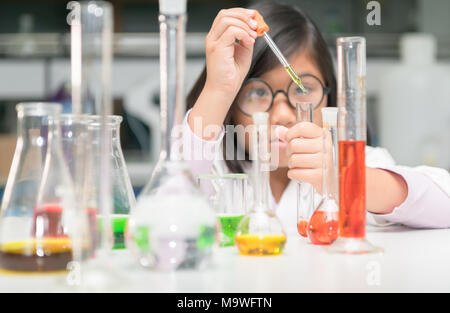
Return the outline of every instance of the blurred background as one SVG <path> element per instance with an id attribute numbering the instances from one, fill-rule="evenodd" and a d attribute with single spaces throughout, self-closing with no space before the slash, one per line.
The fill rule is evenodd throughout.
<path id="1" fill-rule="evenodd" d="M 367 16 L 372 10 L 367 9 L 367 0 L 285 0 L 280 2 L 296 5 L 306 11 L 316 22 L 326 38 L 331 52 L 335 57 L 335 41 L 338 36 L 361 35 L 367 38 L 367 115 L 372 145 L 386 147 L 399 164 L 411 166 L 428 165 L 450 169 L 450 0 L 379 0 L 381 25 L 368 25 Z M 16 141 L 16 103 L 24 101 L 49 100 L 70 103 L 70 29 L 66 21 L 68 0 L 1 0 L 0 5 L 0 196 L 8 174 Z M 113 76 L 114 113 L 124 116 L 121 135 L 123 149 L 133 185 L 138 189 L 148 181 L 159 150 L 158 140 L 159 136 L 159 33 L 157 0 L 110 0 L 114 7 L 115 30 Z M 251 1 L 217 0 L 188 0 L 186 92 L 190 89 L 204 65 L 204 39 L 216 14 L 223 8 L 248 6 Z"/>

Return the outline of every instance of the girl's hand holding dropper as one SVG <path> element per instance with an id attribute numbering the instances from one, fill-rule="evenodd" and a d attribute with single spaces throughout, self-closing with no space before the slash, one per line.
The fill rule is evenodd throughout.
<path id="1" fill-rule="evenodd" d="M 193 130 L 193 119 L 196 117 L 202 117 L 203 128 L 209 125 L 216 125 L 220 127 L 249 70 L 252 59 L 253 47 L 256 36 L 257 23 L 253 18 L 255 15 L 255 10 L 251 10 L 240 8 L 232 8 L 234 9 L 221 10 L 215 19 L 209 33 L 206 37 L 206 68 L 207 76 L 204 88 L 191 112 L 188 122 Z M 209 140 L 215 138 L 205 138 L 203 132 L 195 134 L 204 139 Z"/>

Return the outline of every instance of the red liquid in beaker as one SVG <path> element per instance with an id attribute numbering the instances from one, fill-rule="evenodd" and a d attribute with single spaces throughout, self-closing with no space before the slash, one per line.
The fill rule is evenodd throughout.
<path id="1" fill-rule="evenodd" d="M 35 209 L 33 220 L 33 226 L 32 233 L 33 237 L 68 237 L 64 232 L 63 226 L 61 222 L 62 214 L 62 207 L 55 205 L 45 205 Z"/>
<path id="2" fill-rule="evenodd" d="M 339 231 L 339 236 L 349 238 L 365 238 L 365 220 L 366 216 L 365 207 L 365 149 L 366 141 L 339 141 Z"/>
<path id="3" fill-rule="evenodd" d="M 87 215 L 89 227 L 90 234 L 92 243 L 92 247 L 91 248 L 93 254 L 96 248 L 97 248 L 98 242 L 98 234 L 97 215 L 97 210 L 94 208 L 87 208 Z"/>
<path id="4" fill-rule="evenodd" d="M 307 234 L 307 229 L 308 221 L 306 220 L 300 220 L 297 225 L 297 229 L 299 234 L 304 237 L 308 237 Z"/>
<path id="5" fill-rule="evenodd" d="M 311 218 L 307 228 L 308 236 L 313 244 L 318 245 L 329 245 L 337 239 L 338 235 L 338 211 L 331 212 L 316 210 Z"/>

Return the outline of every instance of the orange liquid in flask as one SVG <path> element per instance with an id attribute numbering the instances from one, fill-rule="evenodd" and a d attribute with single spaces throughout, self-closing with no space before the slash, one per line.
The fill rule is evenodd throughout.
<path id="1" fill-rule="evenodd" d="M 312 216 L 308 225 L 307 229 L 309 238 L 313 244 L 320 245 L 328 245 L 332 243 L 337 239 L 338 235 L 338 212 L 329 212 L 325 211 L 317 210 Z"/>
<path id="2" fill-rule="evenodd" d="M 306 220 L 300 220 L 299 222 L 298 220 L 297 229 L 299 234 L 304 237 L 308 237 L 307 231 L 308 221 Z"/>

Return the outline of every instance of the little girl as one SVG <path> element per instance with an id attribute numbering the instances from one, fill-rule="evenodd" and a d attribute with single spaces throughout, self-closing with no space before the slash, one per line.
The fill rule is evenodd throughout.
<path id="1" fill-rule="evenodd" d="M 269 126 L 282 126 L 276 145 L 279 150 L 279 167 L 270 174 L 270 183 L 273 207 L 287 229 L 296 228 L 296 181 L 309 182 L 320 192 L 322 181 L 322 166 L 323 134 L 320 108 L 336 105 L 336 81 L 332 59 L 325 41 L 314 22 L 304 13 L 294 7 L 272 3 L 262 3 L 248 9 L 238 8 L 223 10 L 218 13 L 206 38 L 206 67 L 188 96 L 187 104 L 188 110 L 184 123 L 185 130 L 194 142 L 194 146 L 202 147 L 203 151 L 217 151 L 238 150 L 237 143 L 232 147 L 227 147 L 223 125 L 241 125 L 245 127 L 252 124 L 251 114 L 257 111 L 269 112 Z M 446 170 L 427 167 L 408 168 L 396 165 L 386 149 L 366 146 L 366 205 L 369 223 L 380 225 L 398 223 L 412 227 L 431 228 L 450 228 L 450 175 Z M 270 35 L 296 71 L 309 91 L 306 96 L 300 92 L 263 39 L 257 39 L 255 16 L 255 10 L 259 11 L 270 28 Z M 249 172 L 251 161 L 222 158 L 218 154 L 216 160 L 203 159 L 189 162 L 195 174 L 215 172 Z M 303 122 L 296 124 L 295 103 L 301 101 L 312 102 L 314 107 L 314 123 Z M 250 105 L 249 97 L 258 99 L 258 106 Z M 200 119 L 202 127 L 195 127 L 195 121 Z M 215 126 L 217 132 L 205 132 Z"/>

